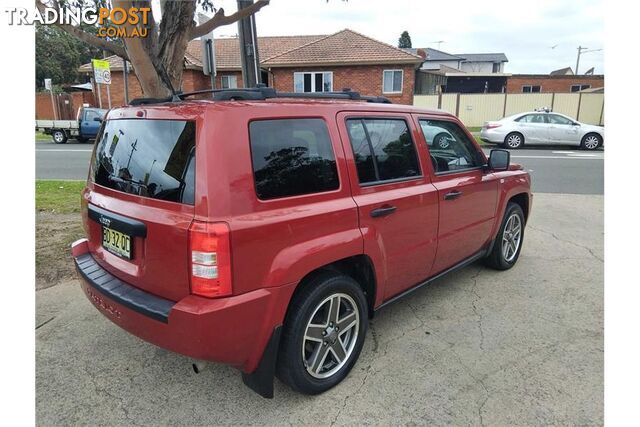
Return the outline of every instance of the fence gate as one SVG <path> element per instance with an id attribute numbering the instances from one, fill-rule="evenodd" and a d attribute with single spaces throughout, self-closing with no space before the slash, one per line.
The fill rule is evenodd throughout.
<path id="1" fill-rule="evenodd" d="M 56 101 L 58 114 L 60 120 L 75 120 L 75 113 L 73 110 L 73 101 L 71 97 L 68 93 L 61 93 L 56 96 Z"/>

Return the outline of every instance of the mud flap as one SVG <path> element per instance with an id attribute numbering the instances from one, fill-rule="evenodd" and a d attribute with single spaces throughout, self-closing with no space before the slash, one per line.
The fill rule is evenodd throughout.
<path id="1" fill-rule="evenodd" d="M 273 398 L 274 394 L 274 389 L 273 384 L 275 373 L 277 357 L 278 352 L 282 326 L 275 327 L 262 355 L 261 359 L 256 369 L 250 373 L 242 373 L 242 379 L 245 384 L 254 391 L 263 397 L 268 398 Z"/>

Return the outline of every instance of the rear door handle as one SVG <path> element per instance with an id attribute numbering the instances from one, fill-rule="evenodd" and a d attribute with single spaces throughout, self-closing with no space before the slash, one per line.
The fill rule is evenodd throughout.
<path id="1" fill-rule="evenodd" d="M 398 209 L 394 206 L 386 206 L 380 208 L 374 209 L 370 212 L 370 216 L 374 218 L 386 216 L 392 214 Z"/>
<path id="2" fill-rule="evenodd" d="M 459 191 L 455 190 L 445 194 L 444 199 L 445 200 L 452 200 L 456 199 L 462 195 L 463 193 Z"/>

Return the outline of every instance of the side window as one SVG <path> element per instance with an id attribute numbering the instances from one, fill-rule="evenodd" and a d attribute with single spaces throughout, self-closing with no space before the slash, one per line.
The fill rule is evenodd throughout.
<path id="1" fill-rule="evenodd" d="M 529 114 L 524 116 L 523 116 L 516 120 L 515 121 L 522 123 L 535 123 L 542 124 L 546 123 L 545 118 L 545 116 L 541 114 Z"/>
<path id="2" fill-rule="evenodd" d="M 551 124 L 568 125 L 573 125 L 573 121 L 566 118 L 562 116 L 560 116 L 556 114 L 550 114 L 551 115 L 548 115 L 549 121 Z"/>
<path id="3" fill-rule="evenodd" d="M 420 119 L 420 125 L 429 149 L 433 166 L 436 173 L 455 171 L 478 167 L 484 163 L 484 160 L 475 146 L 467 137 L 464 131 L 456 123 L 445 121 Z"/>
<path id="4" fill-rule="evenodd" d="M 95 118 L 101 118 L 101 115 L 98 113 L 94 111 L 87 111 L 85 115 L 85 117 L 84 121 L 90 122 L 94 121 Z"/>
<path id="5" fill-rule="evenodd" d="M 276 120 L 263 120 L 251 122 L 249 126 L 252 161 L 257 197 L 263 200 L 335 190 L 339 188 L 339 183 L 336 162 L 326 123 L 321 119 L 280 119 Z"/>
<path id="6" fill-rule="evenodd" d="M 419 176 L 421 174 L 416 150 L 407 125 L 404 119 L 349 119 L 346 123 L 354 155 L 360 184 L 364 184 Z"/>

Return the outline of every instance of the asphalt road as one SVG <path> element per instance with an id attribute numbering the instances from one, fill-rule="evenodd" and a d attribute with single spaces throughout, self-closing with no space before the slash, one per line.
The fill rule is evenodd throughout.
<path id="1" fill-rule="evenodd" d="M 534 192 L 574 194 L 604 194 L 604 151 L 590 152 L 568 149 L 564 147 L 551 148 L 546 147 L 537 149 L 512 150 L 512 162 L 522 164 L 532 175 Z M 48 142 L 36 142 L 36 179 L 75 179 L 84 180 L 87 176 L 92 147 L 92 143 L 82 144 L 72 141 L 62 145 L 58 145 Z M 491 148 L 486 148 L 487 153 Z"/>
<path id="2" fill-rule="evenodd" d="M 47 141 L 36 141 L 36 179 L 50 179 L 83 180 L 87 178 L 88 171 L 93 145 L 91 142 L 82 144 L 78 143 L 74 140 L 70 140 L 67 144 L 57 144 Z"/>
<path id="3" fill-rule="evenodd" d="M 239 373 L 230 367 L 214 364 L 198 375 L 192 372 L 189 359 L 160 349 L 129 335 L 100 314 L 84 296 L 75 280 L 36 292 L 36 418 L 39 425 L 391 425 L 603 425 L 603 370 L 604 350 L 603 327 L 603 196 L 536 194 L 520 260 L 513 269 L 501 273 L 475 264 L 441 279 L 380 311 L 371 323 L 359 361 L 345 381 L 324 394 L 315 397 L 298 395 L 276 380 L 274 400 L 262 399 L 242 384 Z M 593 160 L 568 160 L 587 167 Z"/>
<path id="4" fill-rule="evenodd" d="M 522 164 L 531 174 L 533 192 L 540 193 L 585 194 L 604 194 L 604 151 L 600 150 L 593 152 L 572 149 L 564 147 L 546 147 L 530 149 L 511 150 L 511 162 Z M 488 155 L 491 147 L 485 147 L 485 151 Z"/>

